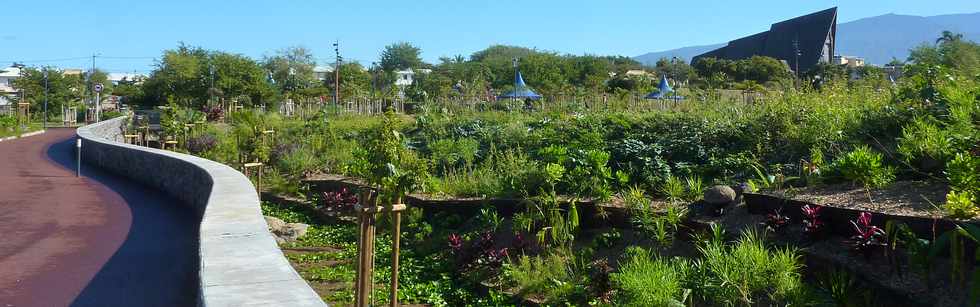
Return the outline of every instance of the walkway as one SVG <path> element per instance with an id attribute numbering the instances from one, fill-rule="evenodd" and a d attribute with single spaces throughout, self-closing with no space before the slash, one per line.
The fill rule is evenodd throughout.
<path id="1" fill-rule="evenodd" d="M 192 214 L 171 198 L 137 184 L 83 165 L 81 178 L 76 178 L 74 172 L 74 129 L 53 129 L 44 134 L 0 143 L 0 307 L 31 306 L 194 306 L 197 295 L 197 268 L 199 261 L 197 254 L 198 223 Z"/>

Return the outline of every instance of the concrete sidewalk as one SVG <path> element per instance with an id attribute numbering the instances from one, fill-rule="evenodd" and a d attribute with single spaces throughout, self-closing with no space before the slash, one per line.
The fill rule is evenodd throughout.
<path id="1" fill-rule="evenodd" d="M 197 296 L 197 244 L 198 224 L 193 214 L 174 200 L 158 192 L 83 165 L 83 178 L 76 178 L 74 172 L 74 129 L 50 129 L 44 134 L 0 143 L 0 306 L 193 306 Z"/>

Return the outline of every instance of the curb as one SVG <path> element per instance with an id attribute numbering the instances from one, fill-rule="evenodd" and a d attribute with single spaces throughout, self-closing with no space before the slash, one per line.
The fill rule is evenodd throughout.
<path id="1" fill-rule="evenodd" d="M 39 131 L 35 131 L 22 134 L 19 135 L 0 138 L 0 142 L 6 141 L 33 136 L 45 133 L 47 131 L 45 130 L 37 130 Z"/>

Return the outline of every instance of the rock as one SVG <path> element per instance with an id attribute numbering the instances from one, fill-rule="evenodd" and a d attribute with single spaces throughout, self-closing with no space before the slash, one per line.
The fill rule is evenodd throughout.
<path id="1" fill-rule="evenodd" d="M 707 189 L 704 193 L 704 201 L 710 205 L 720 206 L 729 204 L 734 203 L 737 195 L 734 189 L 728 186 L 722 185 L 717 185 Z"/>
<path id="2" fill-rule="evenodd" d="M 273 217 L 266 216 L 265 219 L 268 225 L 270 231 L 276 239 L 277 243 L 283 243 L 292 242 L 303 236 L 307 232 L 309 225 L 301 223 L 286 223 L 280 219 Z"/>

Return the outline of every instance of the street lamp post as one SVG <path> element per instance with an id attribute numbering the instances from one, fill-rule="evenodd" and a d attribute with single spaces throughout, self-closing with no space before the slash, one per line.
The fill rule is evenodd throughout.
<path id="1" fill-rule="evenodd" d="M 49 73 L 47 68 L 43 71 L 44 85 L 44 107 L 42 123 L 42 127 L 46 130 L 47 126 L 46 125 L 48 117 L 48 79 Z"/>

